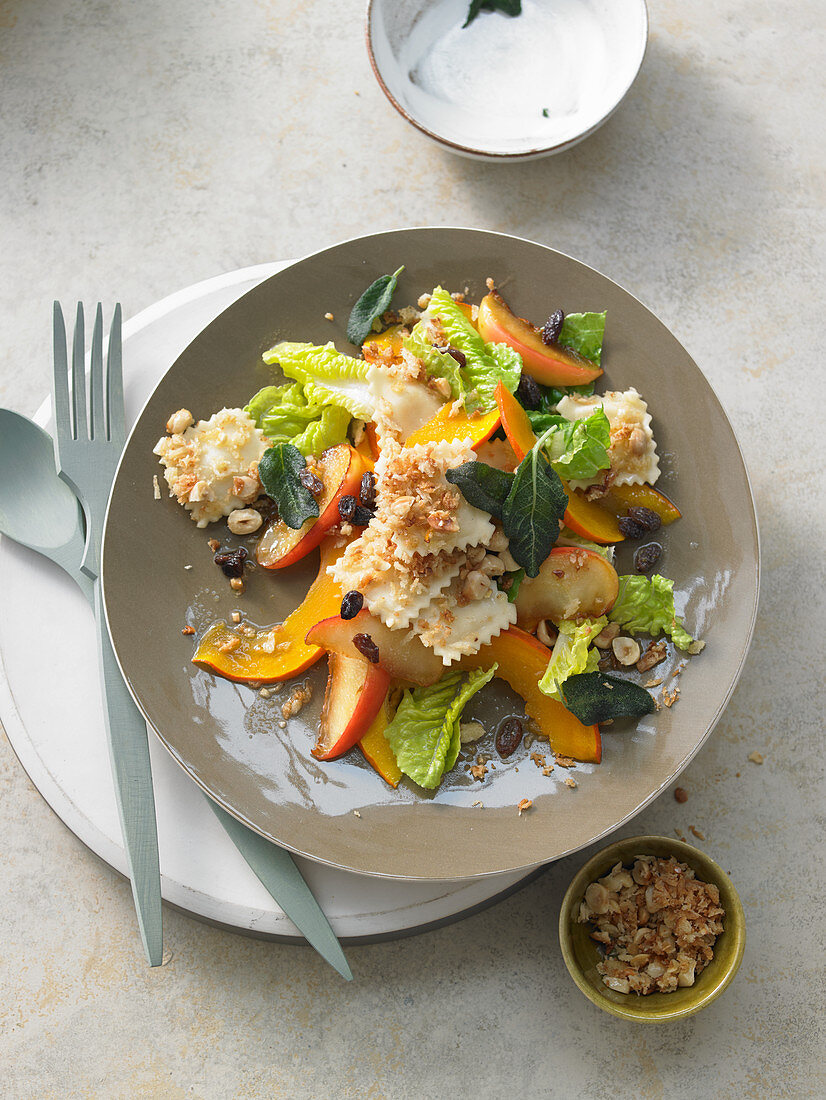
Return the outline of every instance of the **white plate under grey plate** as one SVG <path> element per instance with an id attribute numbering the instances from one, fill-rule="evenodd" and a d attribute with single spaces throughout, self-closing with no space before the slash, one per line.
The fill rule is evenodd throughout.
<path id="1" fill-rule="evenodd" d="M 0 717 L 19 761 L 42 796 L 73 833 L 107 863 L 125 875 L 126 866 L 108 760 L 98 682 L 94 622 L 89 607 L 72 581 L 49 561 L 0 538 Z M 150 743 L 157 810 L 163 900 L 188 914 L 247 934 L 305 942 L 250 870 L 209 809 L 202 793 L 152 735 Z M 296 861 L 340 939 L 358 943 L 412 933 L 465 916 L 509 893 L 537 871 L 522 871 L 456 883 L 409 883 L 362 876 L 300 858 Z M 286 261 L 243 269 L 196 284 L 153 305 L 123 324 L 126 419 L 130 426 L 164 371 L 209 322 L 247 290 L 287 265 Z M 44 678 L 42 618 L 31 614 L 32 604 L 48 609 L 49 637 L 61 639 L 59 660 L 51 664 Z M 46 400 L 35 419 L 49 429 L 50 406 Z"/>
<path id="2" fill-rule="evenodd" d="M 471 0 L 369 0 L 367 15 L 367 47 L 373 70 L 385 95 L 406 120 L 448 150 L 473 158 L 502 161 L 532 159 L 567 150 L 596 130 L 615 111 L 637 77 L 647 45 L 648 21 L 645 0 L 524 0 L 517 18 L 500 11 L 482 11 L 466 26 Z"/>

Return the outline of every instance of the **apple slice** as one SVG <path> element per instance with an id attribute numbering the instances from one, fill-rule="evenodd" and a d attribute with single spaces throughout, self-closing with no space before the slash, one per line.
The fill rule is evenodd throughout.
<path id="1" fill-rule="evenodd" d="M 329 651 L 348 657 L 364 656 L 354 642 L 356 635 L 367 635 L 378 649 L 379 656 L 377 664 L 387 672 L 393 679 L 422 686 L 427 686 L 437 682 L 445 670 L 440 657 L 423 645 L 419 638 L 405 630 L 391 630 L 367 610 L 362 610 L 353 619 L 345 620 L 338 616 L 329 617 L 315 624 L 307 633 L 306 640 L 308 644 L 321 646 Z"/>
<path id="2" fill-rule="evenodd" d="M 619 585 L 617 572 L 611 564 L 594 551 L 577 547 L 555 547 L 534 578 L 525 577 L 521 583 L 515 602 L 518 626 L 532 632 L 541 620 L 548 618 L 555 622 L 565 619 L 580 618 L 597 618 L 610 610 L 617 598 Z"/>
<path id="3" fill-rule="evenodd" d="M 506 343 L 521 355 L 524 371 L 543 384 L 551 386 L 569 386 L 585 384 L 594 380 L 603 373 L 602 369 L 572 350 L 557 344 L 548 345 L 543 342 L 540 330 L 526 320 L 515 315 L 497 292 L 491 292 L 483 298 L 480 304 L 477 325 L 480 334 L 487 343 Z"/>
<path id="4" fill-rule="evenodd" d="M 429 442 L 453 442 L 465 439 L 474 449 L 490 438 L 500 424 L 500 413 L 498 408 L 485 413 L 469 416 L 463 409 L 454 414 L 454 402 L 447 402 L 427 421 L 410 435 L 405 442 L 406 447 Z"/>
<path id="5" fill-rule="evenodd" d="M 601 739 L 599 725 L 585 726 L 558 701 L 550 698 L 539 690 L 538 683 L 545 672 L 552 652 L 534 637 L 517 627 L 510 627 L 473 655 L 462 657 L 459 666 L 463 669 L 489 668 L 495 663 L 499 663 L 495 676 L 504 680 L 524 700 L 526 713 L 539 725 L 542 735 L 547 737 L 554 752 L 582 762 L 600 763 L 601 757 Z"/>
<path id="6" fill-rule="evenodd" d="M 393 788 L 397 788 L 402 775 L 391 747 L 385 735 L 385 731 L 393 716 L 395 710 L 391 705 L 388 693 L 369 729 L 358 743 L 363 754 L 375 771 Z"/>
<path id="7" fill-rule="evenodd" d="M 330 760 L 340 756 L 356 744 L 368 730 L 379 712 L 386 698 L 391 679 L 386 670 L 359 657 L 347 657 L 331 651 L 328 658 L 329 666 L 328 679 L 317 741 L 311 752 L 317 760 Z"/>
<path id="8" fill-rule="evenodd" d="M 307 520 L 298 530 L 290 528 L 280 519 L 269 525 L 257 544 L 256 559 L 266 569 L 279 569 L 294 564 L 317 546 L 330 528 L 339 519 L 338 504 L 344 495 L 357 495 L 365 468 L 359 454 L 347 443 L 326 450 L 315 466 L 315 472 L 322 482 L 323 488 L 318 498 L 319 517 Z"/>

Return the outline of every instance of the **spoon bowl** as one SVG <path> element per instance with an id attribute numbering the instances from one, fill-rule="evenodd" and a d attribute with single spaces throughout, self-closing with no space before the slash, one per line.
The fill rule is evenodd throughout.
<path id="1" fill-rule="evenodd" d="M 0 409 L 0 533 L 52 560 L 76 578 L 85 542 L 85 527 L 81 507 L 74 493 L 60 478 L 56 471 L 53 442 L 49 434 L 28 418 L 7 409 Z"/>

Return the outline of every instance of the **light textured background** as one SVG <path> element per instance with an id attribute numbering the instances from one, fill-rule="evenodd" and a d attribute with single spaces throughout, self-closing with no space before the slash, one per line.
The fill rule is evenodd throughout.
<path id="1" fill-rule="evenodd" d="M 356 981 L 342 983 L 309 949 L 248 941 L 167 913 L 168 965 L 150 972 L 138 955 L 129 888 L 69 835 L 29 784 L 5 739 L 0 744 L 1 825 L 0 1094 L 12 1097 L 400 1097 L 487 1096 L 780 1098 L 825 1095 L 823 862 L 823 358 L 824 196 L 822 4 L 818 1 L 651 0 L 651 43 L 639 80 L 614 118 L 586 143 L 557 158 L 511 167 L 462 161 L 428 144 L 389 108 L 372 77 L 363 44 L 363 6 L 355 1 L 0 0 L 0 404 L 31 414 L 48 390 L 51 300 L 123 300 L 128 316 L 178 287 L 229 269 L 313 250 L 362 232 L 408 225 L 460 224 L 513 232 L 569 251 L 631 289 L 669 325 L 707 373 L 736 427 L 751 472 L 762 526 L 764 579 L 756 638 L 742 680 L 715 734 L 681 779 L 691 797 L 681 806 L 667 793 L 625 832 L 669 832 L 695 825 L 707 839 L 696 842 L 730 870 L 746 907 L 749 939 L 739 979 L 709 1010 L 685 1023 L 646 1030 L 604 1016 L 576 992 L 559 957 L 555 928 L 561 893 L 584 856 L 569 858 L 509 901 L 458 925 L 405 941 L 349 950 Z M 59 660 L 60 639 L 49 638 L 46 616 L 47 660 Z M 746 760 L 753 749 L 766 755 L 762 768 Z"/>

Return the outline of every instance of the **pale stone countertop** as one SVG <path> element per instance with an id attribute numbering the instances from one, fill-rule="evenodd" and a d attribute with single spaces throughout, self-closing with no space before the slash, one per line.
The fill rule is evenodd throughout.
<path id="1" fill-rule="evenodd" d="M 372 230 L 420 224 L 461 224 L 512 232 L 571 252 L 634 291 L 675 332 L 708 375 L 736 428 L 752 475 L 763 539 L 763 589 L 754 645 L 739 686 L 717 730 L 681 779 L 690 799 L 680 806 L 667 791 L 626 832 L 702 831 L 700 845 L 732 872 L 746 908 L 749 938 L 740 975 L 727 993 L 695 1019 L 644 1030 L 601 1014 L 571 984 L 557 949 L 556 922 L 561 893 L 585 854 L 569 858 L 504 903 L 454 926 L 406 940 L 348 950 L 356 981 L 344 984 L 309 949 L 248 940 L 166 913 L 170 964 L 150 972 L 134 949 L 134 920 L 128 886 L 68 833 L 28 782 L 5 739 L 0 744 L 3 951 L 0 963 L 0 1092 L 9 1097 L 403 1097 L 486 1096 L 775 1098 L 824 1096 L 823 765 L 824 512 L 820 485 L 824 424 L 824 191 L 822 7 L 814 0 L 772 6 L 752 0 L 651 0 L 651 41 L 639 80 L 613 119 L 581 146 L 556 158 L 513 166 L 479 165 L 442 152 L 408 127 L 385 101 L 371 74 L 363 43 L 363 4 L 355 0 L 86 2 L 0 1 L 2 184 L 0 191 L 0 403 L 31 415 L 49 388 L 51 301 L 122 299 L 128 316 L 179 287 L 221 272 L 311 250 Z M 61 659 L 45 620 L 46 660 Z"/>

